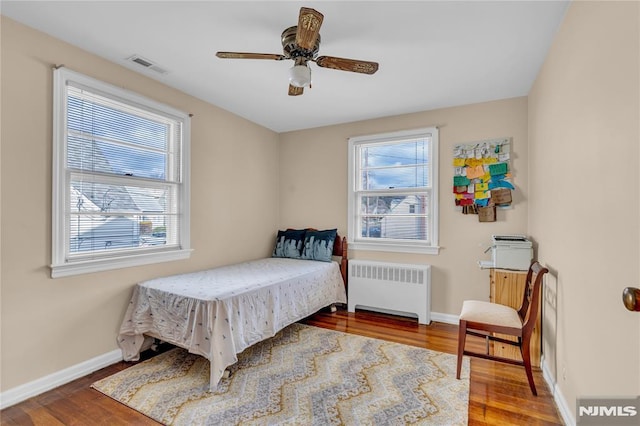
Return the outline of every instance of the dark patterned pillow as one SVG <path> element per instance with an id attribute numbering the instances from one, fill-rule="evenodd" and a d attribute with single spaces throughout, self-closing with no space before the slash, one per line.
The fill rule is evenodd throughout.
<path id="1" fill-rule="evenodd" d="M 302 255 L 302 259 L 324 261 L 329 263 L 332 259 L 332 255 L 334 244 L 337 234 L 337 229 L 333 229 L 331 230 L 321 230 L 323 231 L 307 230 L 305 235 L 304 244 Z"/>
<path id="2" fill-rule="evenodd" d="M 289 229 L 285 231 L 278 231 L 276 242 L 272 256 L 273 257 L 296 258 L 301 258 L 301 257 L 306 230 L 304 229 L 299 230 L 293 229 Z"/>

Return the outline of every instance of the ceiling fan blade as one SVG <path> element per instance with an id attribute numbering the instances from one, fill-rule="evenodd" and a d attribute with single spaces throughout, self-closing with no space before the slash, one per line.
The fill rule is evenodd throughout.
<path id="1" fill-rule="evenodd" d="M 217 57 L 225 59 L 259 59 L 282 60 L 287 58 L 284 55 L 276 54 L 252 53 L 248 52 L 217 52 L 216 55 Z"/>
<path id="2" fill-rule="evenodd" d="M 377 71 L 379 66 L 377 62 L 373 62 L 358 60 L 334 57 L 326 56 L 320 56 L 315 61 L 317 65 L 321 67 L 367 74 L 373 74 Z"/>
<path id="3" fill-rule="evenodd" d="M 289 86 L 289 90 L 288 92 L 289 96 L 295 96 L 302 95 L 303 93 L 304 88 L 302 87 L 297 87 L 290 84 Z"/>
<path id="4" fill-rule="evenodd" d="M 299 18 L 296 35 L 296 43 L 299 48 L 310 51 L 314 48 L 318 37 L 321 25 L 323 21 L 323 15 L 314 9 L 302 7 L 300 10 Z"/>

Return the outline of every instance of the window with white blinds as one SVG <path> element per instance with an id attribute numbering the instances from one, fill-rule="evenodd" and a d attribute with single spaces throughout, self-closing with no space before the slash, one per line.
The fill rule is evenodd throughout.
<path id="1" fill-rule="evenodd" d="M 349 142 L 349 236 L 352 249 L 360 249 L 438 254 L 438 201 L 437 190 L 438 128 L 426 128 L 417 130 L 351 138 Z"/>
<path id="2" fill-rule="evenodd" d="M 189 256 L 189 192 L 188 188 L 189 118 L 187 114 L 130 92 L 60 67 L 54 73 L 54 123 L 52 276 L 56 277 L 183 258 Z"/>

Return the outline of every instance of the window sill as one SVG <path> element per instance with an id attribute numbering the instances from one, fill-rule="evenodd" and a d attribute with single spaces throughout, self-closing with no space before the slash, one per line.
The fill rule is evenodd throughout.
<path id="1" fill-rule="evenodd" d="M 439 255 L 440 246 L 432 246 L 408 244 L 396 243 L 365 242 L 349 242 L 349 250 L 356 250 L 379 251 L 389 252 L 410 253 L 422 254 Z"/>
<path id="2" fill-rule="evenodd" d="M 149 264 L 178 260 L 189 259 L 192 249 L 181 249 L 168 251 L 130 255 L 123 257 L 115 257 L 92 260 L 77 261 L 51 265 L 51 278 L 56 278 L 84 274 Z"/>

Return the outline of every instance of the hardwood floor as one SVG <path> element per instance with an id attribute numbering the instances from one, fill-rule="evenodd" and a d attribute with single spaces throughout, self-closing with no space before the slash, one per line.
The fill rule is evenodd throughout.
<path id="1" fill-rule="evenodd" d="M 472 358 L 469 403 L 469 425 L 559 425 L 563 424 L 547 385 L 542 376 L 541 370 L 534 368 L 534 378 L 538 392 L 537 398 L 531 394 L 524 368 L 476 358 Z M 359 311 L 354 314 L 340 310 L 336 313 L 319 313 L 302 321 L 307 324 L 401 343 L 453 354 L 457 353 L 458 326 L 433 322 L 428 326 L 418 324 L 417 320 L 395 316 Z M 485 343 L 484 339 L 468 337 L 467 348 L 483 352 Z"/>
<path id="2" fill-rule="evenodd" d="M 539 394 L 536 398 L 531 394 L 523 368 L 480 359 L 471 358 L 469 425 L 562 425 L 552 397 L 539 369 L 534 369 L 534 377 Z M 0 411 L 1 425 L 158 425 L 154 421 L 90 388 L 93 382 L 128 367 L 131 363 L 120 362 L 4 410 Z M 457 326 L 433 322 L 428 326 L 417 324 L 418 320 L 362 311 L 353 314 L 339 309 L 336 313 L 320 312 L 302 321 L 307 324 L 401 343 L 455 354 L 457 349 Z M 475 350 L 482 350 L 484 340 L 468 340 Z"/>

